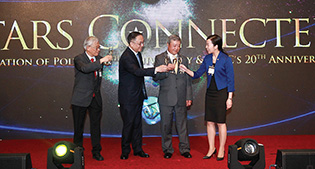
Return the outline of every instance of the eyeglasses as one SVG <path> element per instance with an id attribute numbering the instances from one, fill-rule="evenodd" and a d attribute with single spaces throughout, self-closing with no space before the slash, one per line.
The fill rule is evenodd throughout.
<path id="1" fill-rule="evenodd" d="M 92 48 L 96 50 L 100 50 L 100 46 L 95 47 L 89 46 Z"/>
<path id="2" fill-rule="evenodd" d="M 145 42 L 136 43 L 138 42 L 132 41 L 134 43 L 140 46 L 145 44 L 143 43 Z"/>

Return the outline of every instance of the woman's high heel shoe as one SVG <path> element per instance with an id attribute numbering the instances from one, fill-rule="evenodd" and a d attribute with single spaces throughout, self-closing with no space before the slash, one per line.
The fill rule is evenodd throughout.
<path id="1" fill-rule="evenodd" d="M 209 159 L 216 154 L 216 148 L 213 153 L 209 156 L 204 156 L 203 159 Z"/>
<path id="2" fill-rule="evenodd" d="M 221 161 L 224 160 L 224 156 L 222 157 L 217 157 L 217 161 Z"/>
<path id="3" fill-rule="evenodd" d="M 224 155 L 223 157 L 217 157 L 217 161 L 222 161 L 224 159 Z M 225 152 L 224 153 L 225 155 Z"/>

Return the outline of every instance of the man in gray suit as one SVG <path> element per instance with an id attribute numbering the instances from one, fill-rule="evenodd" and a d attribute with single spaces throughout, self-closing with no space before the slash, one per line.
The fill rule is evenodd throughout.
<path id="1" fill-rule="evenodd" d="M 102 148 L 100 144 L 101 133 L 100 124 L 102 112 L 102 100 L 100 90 L 100 86 L 102 77 L 101 76 L 103 64 L 112 60 L 112 56 L 108 55 L 104 57 L 99 56 L 100 48 L 99 40 L 95 36 L 91 36 L 86 38 L 84 42 L 84 47 L 85 51 L 74 58 L 75 74 L 75 79 L 74 83 L 72 99 L 71 101 L 73 114 L 74 126 L 74 135 L 73 142 L 78 146 L 83 147 L 83 133 L 85 117 L 87 111 L 89 111 L 90 123 L 90 129 L 92 146 L 92 150 L 93 158 L 99 161 L 105 160 L 100 153 Z"/>
<path id="2" fill-rule="evenodd" d="M 192 102 L 192 93 L 191 78 L 185 73 L 180 71 L 179 66 L 181 63 L 188 67 L 188 59 L 184 56 L 180 55 L 179 52 L 181 45 L 181 40 L 179 36 L 175 35 L 168 36 L 167 47 L 168 47 L 167 51 L 160 54 L 155 57 L 155 67 L 162 65 L 167 65 L 174 68 L 174 70 L 169 72 L 159 73 L 158 72 L 154 78 L 153 77 L 154 81 L 159 81 L 160 87 L 158 101 L 160 107 L 161 123 L 162 147 L 164 154 L 164 158 L 171 158 L 174 151 L 172 144 L 172 130 L 173 114 L 175 114 L 175 120 L 176 128 L 179 138 L 179 150 L 182 156 L 186 158 L 191 158 L 190 150 L 190 146 L 188 137 L 187 122 L 187 107 L 191 106 Z"/>

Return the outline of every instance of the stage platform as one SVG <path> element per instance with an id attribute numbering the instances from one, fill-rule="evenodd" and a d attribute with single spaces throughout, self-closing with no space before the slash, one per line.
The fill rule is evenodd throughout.
<path id="1" fill-rule="evenodd" d="M 173 137 L 173 146 L 175 151 L 171 159 L 164 159 L 161 144 L 161 137 L 147 137 L 143 138 L 143 150 L 150 155 L 150 158 L 144 159 L 130 154 L 129 159 L 124 161 L 120 159 L 121 150 L 120 145 L 121 138 L 102 138 L 101 142 L 103 149 L 101 153 L 105 159 L 104 161 L 97 161 L 92 158 L 90 139 L 85 137 L 84 144 L 85 169 L 120 168 L 148 168 L 152 169 L 159 168 L 203 168 L 224 169 L 228 168 L 227 163 L 228 146 L 233 144 L 240 139 L 245 138 L 251 138 L 264 145 L 265 151 L 266 168 L 275 163 L 277 150 L 280 149 L 315 149 L 315 135 L 270 135 L 266 136 L 228 136 L 225 152 L 225 157 L 223 161 L 216 161 L 216 158 L 212 158 L 208 160 L 201 159 L 207 153 L 208 145 L 206 136 L 196 136 L 190 137 L 192 159 L 187 159 L 181 156 L 178 150 L 178 137 Z M 54 144 L 61 140 L 72 141 L 71 137 L 63 139 L 37 139 L 15 140 L 0 140 L 0 153 L 30 153 L 33 168 L 40 169 L 45 169 L 47 162 L 47 154 L 48 148 L 52 147 Z M 218 149 L 218 137 L 216 137 L 216 144 Z"/>

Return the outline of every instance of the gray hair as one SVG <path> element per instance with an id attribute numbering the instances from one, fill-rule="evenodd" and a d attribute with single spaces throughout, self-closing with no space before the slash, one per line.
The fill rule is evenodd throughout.
<path id="1" fill-rule="evenodd" d="M 91 46 L 94 42 L 98 42 L 99 41 L 98 38 L 97 38 L 95 36 L 91 36 L 87 37 L 84 41 L 83 46 L 86 51 L 87 46 Z"/>
<path id="2" fill-rule="evenodd" d="M 171 40 L 178 41 L 182 42 L 181 41 L 181 38 L 177 35 L 173 35 L 175 34 L 171 35 L 168 37 L 167 43 L 170 44 L 171 42 Z"/>

